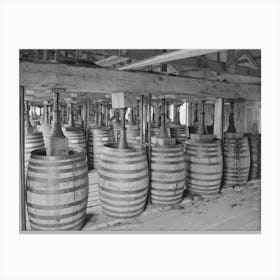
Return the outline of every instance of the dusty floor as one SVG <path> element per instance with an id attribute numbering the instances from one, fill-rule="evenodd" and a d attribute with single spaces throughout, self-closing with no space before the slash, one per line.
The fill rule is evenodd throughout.
<path id="1" fill-rule="evenodd" d="M 83 228 L 86 231 L 141 231 L 255 231 L 257 232 L 261 230 L 261 184 L 260 180 L 250 182 L 245 186 L 230 188 L 222 190 L 220 194 L 206 198 L 197 197 L 185 198 L 180 204 L 175 207 L 167 209 L 157 209 L 152 206 L 148 206 L 144 213 L 136 218 L 127 220 L 116 220 L 105 217 L 101 212 L 100 207 L 89 207 L 87 213 L 87 222 Z"/>

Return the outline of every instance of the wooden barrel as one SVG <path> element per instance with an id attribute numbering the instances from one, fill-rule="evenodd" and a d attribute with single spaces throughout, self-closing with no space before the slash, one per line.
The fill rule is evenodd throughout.
<path id="1" fill-rule="evenodd" d="M 47 147 L 49 144 L 49 139 L 51 130 L 51 126 L 49 125 L 39 125 L 41 126 L 37 126 L 38 131 L 42 132 L 44 140 L 45 147 Z"/>
<path id="2" fill-rule="evenodd" d="M 227 136 L 224 140 L 223 150 L 224 148 L 224 163 L 223 182 L 224 186 L 231 186 L 242 185 L 247 183 L 250 169 L 250 151 L 247 137 L 235 138 L 227 138 Z"/>
<path id="3" fill-rule="evenodd" d="M 176 139 L 177 142 L 184 144 L 186 139 L 186 126 L 182 125 L 178 126 L 172 127 L 170 127 L 171 135 L 171 137 Z"/>
<path id="4" fill-rule="evenodd" d="M 127 133 L 127 142 L 131 144 L 135 144 L 138 145 L 140 141 L 140 133 L 139 126 L 128 126 L 126 131 Z"/>
<path id="5" fill-rule="evenodd" d="M 247 136 L 249 137 L 248 138 L 250 150 L 250 167 L 249 180 L 261 179 L 261 134 L 251 134 Z"/>
<path id="6" fill-rule="evenodd" d="M 97 169 L 99 165 L 100 159 L 101 150 L 104 144 L 112 142 L 114 142 L 114 138 L 112 130 L 98 129 L 89 129 L 88 132 L 88 165 L 89 169 Z"/>
<path id="7" fill-rule="evenodd" d="M 111 144 L 104 144 L 102 151 L 100 165 L 98 170 L 99 180 L 99 194 L 102 212 L 106 215 L 113 218 L 132 218 L 142 213 L 145 207 L 147 198 L 149 180 L 148 173 L 148 167 L 145 149 L 138 146 L 129 145 L 129 149 L 118 149 L 116 144 L 109 143 Z"/>
<path id="8" fill-rule="evenodd" d="M 151 203 L 155 205 L 162 206 L 168 206 L 173 205 L 178 203 L 182 200 L 185 187 L 186 166 L 184 157 L 183 144 L 176 144 L 178 145 L 162 147 L 153 145 L 151 151 Z"/>
<path id="9" fill-rule="evenodd" d="M 45 148 L 44 143 L 44 141 L 42 133 L 38 132 L 38 133 L 29 134 L 25 134 L 25 139 L 24 143 L 25 149 L 25 177 L 27 173 L 27 169 L 30 157 L 32 151 L 38 149 L 43 149 Z"/>
<path id="10" fill-rule="evenodd" d="M 65 156 L 46 156 L 45 150 L 36 150 L 31 153 L 27 176 L 27 207 L 30 224 L 33 230 L 78 230 L 82 227 L 85 220 L 87 202 L 88 200 L 88 173 L 85 154 L 79 151 L 69 150 L 69 155 Z"/>
<path id="11" fill-rule="evenodd" d="M 85 135 L 83 131 L 70 131 L 64 130 L 64 134 L 68 139 L 68 143 L 69 149 L 80 150 L 86 153 L 87 149 L 86 140 Z"/>
<path id="12" fill-rule="evenodd" d="M 219 191 L 221 186 L 223 170 L 223 158 L 222 151 L 221 142 L 217 140 L 212 140 L 208 142 L 203 142 L 191 139 L 187 139 L 185 142 L 185 149 L 186 171 L 186 184 L 188 192 L 193 194 L 206 195 L 217 194 Z"/>

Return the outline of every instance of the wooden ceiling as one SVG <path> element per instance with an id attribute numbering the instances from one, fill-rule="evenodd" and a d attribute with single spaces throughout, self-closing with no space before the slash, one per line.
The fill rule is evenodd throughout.
<path id="1" fill-rule="evenodd" d="M 20 62 L 29 62 L 55 64 L 63 64 L 90 68 L 114 70 L 118 71 L 141 72 L 167 75 L 168 76 L 174 76 L 192 78 L 208 81 L 217 81 L 230 84 L 251 85 L 261 85 L 261 50 L 252 49 L 219 50 L 206 50 L 202 49 L 184 50 L 127 49 L 112 49 L 96 50 L 85 49 L 81 50 L 63 49 L 58 50 L 22 49 L 20 52 Z M 100 96 L 97 94 L 94 98 L 99 98 L 105 94 L 100 91 Z M 88 98 L 87 93 L 83 93 L 84 98 Z M 92 94 L 88 97 L 92 99 Z"/>

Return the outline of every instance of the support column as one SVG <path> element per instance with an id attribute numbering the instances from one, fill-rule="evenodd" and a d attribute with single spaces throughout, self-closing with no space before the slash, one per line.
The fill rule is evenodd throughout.
<path id="1" fill-rule="evenodd" d="M 20 230 L 25 232 L 26 228 L 26 208 L 25 203 L 26 199 L 25 180 L 25 154 L 24 147 L 25 137 L 24 132 L 25 128 L 24 121 L 24 87 L 20 86 L 19 94 L 20 114 Z"/>
<path id="2" fill-rule="evenodd" d="M 198 132 L 196 133 L 201 134 L 207 134 L 207 131 L 205 127 L 205 100 L 202 100 L 201 103 L 202 106 L 201 111 L 201 120 L 200 124 L 198 128 Z"/>
<path id="3" fill-rule="evenodd" d="M 120 139 L 118 148 L 121 149 L 127 149 L 128 147 L 126 136 L 126 132 L 125 121 L 126 108 L 121 108 L 121 122 Z"/>
<path id="4" fill-rule="evenodd" d="M 139 103 L 140 107 L 140 145 L 143 145 L 143 134 L 144 136 L 143 129 L 143 111 L 144 99 L 144 95 L 141 95 L 140 104 Z"/>
<path id="5" fill-rule="evenodd" d="M 224 118 L 224 101 L 222 98 L 218 98 L 215 102 L 214 109 L 214 127 L 213 132 L 214 136 L 218 139 L 223 140 L 223 136 Z"/>
<path id="6" fill-rule="evenodd" d="M 231 109 L 229 117 L 229 126 L 227 130 L 227 132 L 234 133 L 236 133 L 236 130 L 234 122 L 234 101 L 231 101 L 230 103 Z"/>

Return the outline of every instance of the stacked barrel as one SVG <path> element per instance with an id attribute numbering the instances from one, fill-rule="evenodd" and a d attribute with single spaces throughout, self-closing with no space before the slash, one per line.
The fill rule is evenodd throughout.
<path id="1" fill-rule="evenodd" d="M 197 133 L 190 133 L 190 139 L 185 141 L 185 145 L 186 173 L 186 184 L 188 192 L 192 194 L 207 195 L 217 194 L 220 190 L 222 181 L 223 167 L 223 159 L 221 143 L 220 141 L 214 139 L 213 135 L 207 133 L 205 126 L 205 110 L 204 112 L 205 101 L 202 101 L 201 121 L 198 128 Z"/>
<path id="2" fill-rule="evenodd" d="M 30 224 L 32 230 L 79 230 L 83 225 L 85 221 L 87 203 L 88 199 L 88 173 L 85 153 L 78 150 L 72 150 L 68 148 L 68 141 L 61 129 L 59 111 L 58 107 L 59 103 L 59 90 L 53 90 L 54 100 L 54 113 L 51 133 L 48 141 L 49 145 L 45 149 L 41 149 L 32 151 L 28 167 L 26 185 L 27 201 L 27 210 Z"/>
<path id="3" fill-rule="evenodd" d="M 175 144 L 176 140 L 168 135 L 165 122 L 165 98 L 163 101 L 161 121 L 161 125 L 159 133 L 157 137 L 152 137 L 151 158 L 151 193 L 150 195 L 152 204 L 158 206 L 169 206 L 177 204 L 183 199 L 183 195 L 185 188 L 185 179 L 186 169 L 184 157 L 183 144 Z"/>
<path id="4" fill-rule="evenodd" d="M 255 133 L 253 134 L 248 134 L 248 138 L 250 150 L 250 167 L 249 180 L 261 179 L 261 134 L 257 134 Z"/>
<path id="5" fill-rule="evenodd" d="M 230 102 L 231 107 L 231 111 L 229 117 L 229 125 L 227 131 L 225 135 L 223 147 L 224 153 L 224 167 L 223 182 L 225 187 L 230 186 L 234 186 L 243 185 L 247 183 L 249 175 L 250 167 L 250 151 L 249 147 L 248 138 L 242 133 L 237 133 L 234 122 L 234 115 L 233 111 L 234 107 L 234 101 Z"/>
<path id="6" fill-rule="evenodd" d="M 64 129 L 63 128 L 64 135 L 68 138 L 69 142 L 69 148 L 71 149 L 80 150 L 86 153 L 87 149 L 87 147 L 85 135 L 83 131 L 81 130 L 72 130 L 68 128 Z"/>
<path id="7" fill-rule="evenodd" d="M 178 143 L 184 143 L 186 139 L 186 126 L 184 125 L 175 125 L 170 127 L 171 137 L 176 139 Z"/>
<path id="8" fill-rule="evenodd" d="M 149 181 L 147 157 L 146 156 L 145 149 L 139 146 L 135 146 L 127 143 L 126 137 L 125 118 L 125 114 L 126 108 L 121 108 L 122 123 L 120 133 L 120 140 L 118 144 L 114 143 L 104 144 L 100 158 L 100 164 L 98 169 L 99 185 L 99 193 L 102 211 L 106 216 L 123 219 L 135 217 L 143 212 L 146 205 Z M 117 99 L 123 97 L 117 93 L 112 94 L 112 108 L 118 108 L 118 101 L 116 105 L 113 101 L 113 94 Z"/>
<path id="9" fill-rule="evenodd" d="M 186 182 L 187 188 L 190 193 L 204 195 L 217 194 L 219 191 L 221 186 L 223 170 L 223 159 L 221 143 L 219 140 L 215 140 L 210 138 L 206 139 L 193 137 L 197 134 L 191 134 L 191 138 L 185 141 L 185 156 L 187 169 L 186 174 Z"/>
<path id="10" fill-rule="evenodd" d="M 224 171 L 223 180 L 224 186 L 232 186 L 243 185 L 247 183 L 249 175 L 250 167 L 250 151 L 249 147 L 248 138 L 241 133 L 226 133 L 224 140 L 223 151 L 224 149 Z"/>
<path id="11" fill-rule="evenodd" d="M 104 128 L 98 128 L 94 129 L 92 128 L 88 130 L 88 165 L 89 169 L 97 169 L 99 165 L 100 161 L 100 156 L 102 148 L 104 144 L 114 142 L 114 138 L 112 130 Z"/>

